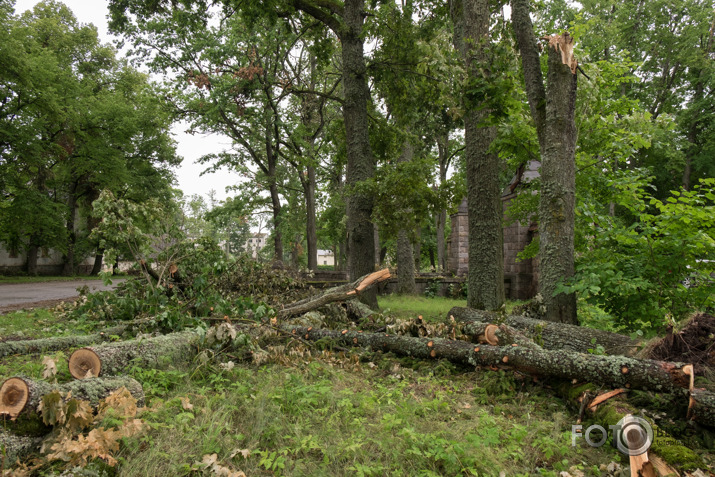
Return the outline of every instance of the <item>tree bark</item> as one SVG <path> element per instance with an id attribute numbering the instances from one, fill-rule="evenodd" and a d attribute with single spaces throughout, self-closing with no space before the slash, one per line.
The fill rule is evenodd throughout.
<path id="1" fill-rule="evenodd" d="M 702 389 L 694 388 L 696 389 L 691 390 L 690 399 L 689 418 L 699 423 L 715 429 L 715 393 Z"/>
<path id="2" fill-rule="evenodd" d="M 527 337 L 546 349 L 557 350 L 562 349 L 587 354 L 589 349 L 593 350 L 602 345 L 606 354 L 633 356 L 638 350 L 641 344 L 627 336 L 594 329 L 533 319 L 521 316 L 504 316 L 494 312 L 480 311 L 462 307 L 454 307 L 448 312 L 447 317 L 453 316 L 456 321 L 466 323 L 462 330 L 467 334 L 473 334 L 480 329 L 475 325 L 486 323 L 499 324 L 503 323 L 518 330 Z M 470 323 L 474 323 L 475 326 L 470 333 Z"/>
<path id="3" fill-rule="evenodd" d="M 445 233 L 445 229 L 447 218 L 447 209 L 440 209 L 436 218 L 436 237 L 437 257 L 438 267 L 440 272 L 446 271 L 446 256 Z M 447 172 L 449 157 L 449 135 L 446 133 L 437 138 L 439 166 L 439 173 L 440 185 L 446 184 L 447 176 Z"/>
<path id="4" fill-rule="evenodd" d="M 398 288 L 398 293 L 408 295 L 412 295 L 416 293 L 415 273 L 415 255 L 412 240 L 410 236 L 410 225 L 413 221 L 407 221 L 399 226 L 398 231 L 396 249 Z M 414 154 L 414 148 L 407 137 L 403 142 L 402 152 L 398 160 L 400 163 L 412 161 Z M 412 215 L 412 210 L 408 209 L 403 211 L 406 215 Z"/>
<path id="5" fill-rule="evenodd" d="M 102 269 L 103 257 L 104 250 L 103 249 L 99 249 L 95 255 L 95 259 L 92 270 L 91 269 L 90 275 L 95 276 L 96 276 L 100 273 Z"/>
<path id="6" fill-rule="evenodd" d="M 466 94 L 464 99 L 465 105 L 465 149 L 467 186 L 469 247 L 468 304 L 472 308 L 494 310 L 500 308 L 504 302 L 502 215 L 499 184 L 500 161 L 496 153 L 488 152 L 496 134 L 496 128 L 487 124 L 491 111 L 485 103 L 489 98 Z M 490 38 L 489 31 L 490 13 L 488 0 L 454 0 L 453 5 L 452 20 L 455 25 L 455 37 L 460 34 L 457 44 L 466 64 L 470 84 L 479 83 L 489 83 L 491 75 L 488 53 Z"/>
<path id="7" fill-rule="evenodd" d="M 318 271 L 317 246 L 317 233 L 316 210 L 315 190 L 316 186 L 316 171 L 314 166 L 308 165 L 306 169 L 307 174 L 306 205 L 307 222 L 306 223 L 306 236 L 308 260 L 308 269 L 314 271 Z"/>
<path id="8" fill-rule="evenodd" d="M 562 350 L 552 351 L 521 346 L 498 347 L 487 345 L 477 345 L 463 341 L 409 337 L 382 333 L 364 333 L 360 331 L 318 329 L 298 327 L 291 329 L 291 333 L 304 339 L 314 341 L 326 338 L 334 340 L 341 345 L 365 347 L 377 351 L 392 352 L 399 355 L 427 359 L 446 359 L 454 363 L 472 366 L 487 366 L 506 367 L 530 374 L 571 380 L 576 379 L 606 386 L 667 392 L 675 392 L 688 386 L 689 378 L 682 370 L 682 364 L 632 358 L 621 356 L 609 356 L 591 355 Z"/>
<path id="9" fill-rule="evenodd" d="M 195 354 L 199 338 L 198 334 L 192 331 L 184 331 L 155 337 L 105 344 L 83 348 L 74 352 L 69 361 L 70 372 L 75 378 L 82 379 L 91 368 L 92 377 L 117 375 L 125 372 L 130 363 L 145 367 L 154 367 L 158 368 L 176 362 L 189 361 Z M 88 361 L 81 358 L 89 355 L 95 355 L 100 366 L 90 368 Z"/>
<path id="10" fill-rule="evenodd" d="M 539 286 L 546 308 L 546 320 L 578 325 L 575 294 L 554 293 L 559 282 L 574 275 L 575 164 L 576 127 L 575 122 L 576 77 L 573 56 L 561 55 L 569 50 L 571 38 L 566 31 L 561 37 L 551 36 L 548 47 L 548 70 L 546 88 L 543 82 L 537 44 L 530 18 L 529 0 L 513 0 L 512 23 L 521 55 L 526 89 L 532 116 L 536 125 L 542 161 L 541 174 L 542 181 L 539 208 L 540 263 Z"/>
<path id="11" fill-rule="evenodd" d="M 77 201 L 76 196 L 76 191 L 78 186 L 77 182 L 75 182 L 69 194 L 68 205 L 69 212 L 66 225 L 68 237 L 67 250 L 64 257 L 64 261 L 62 273 L 63 276 L 73 276 L 75 273 L 75 250 L 77 237 L 75 229 Z"/>
<path id="12" fill-rule="evenodd" d="M 82 336 L 71 336 L 19 341 L 7 341 L 0 343 L 0 357 L 11 355 L 44 353 L 52 351 L 56 351 L 76 347 L 86 346 L 110 340 L 113 335 L 121 335 L 128 327 L 122 325 L 116 327 L 110 328 L 100 333 Z"/>
<path id="13" fill-rule="evenodd" d="M 0 449 L 5 450 L 5 456 L 4 460 L 6 468 L 22 462 L 26 456 L 39 450 L 42 438 L 38 437 L 33 437 L 17 436 L 4 431 L 0 431 Z"/>
<path id="14" fill-rule="evenodd" d="M 293 303 L 278 312 L 278 318 L 283 319 L 293 316 L 301 315 L 308 312 L 334 302 L 350 300 L 360 296 L 371 289 L 376 284 L 390 278 L 390 273 L 388 269 L 384 269 L 364 276 L 353 282 L 326 290 L 319 294 Z"/>
<path id="15" fill-rule="evenodd" d="M 408 231 L 402 227 L 398 232 L 396 248 L 397 248 L 397 277 L 398 279 L 397 290 L 398 294 L 413 295 L 416 293 L 415 273 L 414 264 L 414 257 L 412 243 Z"/>
<path id="16" fill-rule="evenodd" d="M 5 381 L 0 389 L 0 415 L 5 415 L 14 418 L 24 415 L 32 416 L 38 414 L 38 408 L 43 396 L 58 389 L 61 394 L 66 395 L 69 391 L 74 399 L 89 401 L 92 406 L 98 405 L 100 401 L 116 390 L 122 387 L 126 387 L 137 401 L 138 406 L 142 406 L 144 402 L 144 395 L 141 383 L 130 377 L 124 376 L 120 377 L 87 379 L 79 381 L 73 381 L 59 385 L 44 381 L 25 378 L 11 378 Z M 25 405 L 20 409 L 8 405 L 21 395 L 16 391 L 25 391 L 22 397 Z"/>
<path id="17" fill-rule="evenodd" d="M 38 259 L 39 247 L 32 242 L 33 238 L 31 236 L 31 242 L 29 246 L 27 251 L 26 264 L 26 268 L 28 275 L 32 276 L 36 276 L 38 273 L 38 268 L 37 263 Z"/>
<path id="18" fill-rule="evenodd" d="M 353 188 L 374 177 L 376 165 L 371 149 L 369 138 L 367 108 L 370 95 L 367 83 L 367 76 L 363 48 L 364 0 L 345 0 L 343 11 L 343 25 L 339 34 L 342 46 L 343 86 L 344 92 L 343 115 L 346 133 L 347 149 L 347 183 L 349 190 L 347 198 L 348 270 L 352 280 L 369 273 L 374 270 L 375 257 L 373 228 L 372 223 L 373 198 L 371 194 L 359 191 Z M 360 296 L 361 301 L 372 308 L 377 308 L 377 295 L 374 289 Z"/>

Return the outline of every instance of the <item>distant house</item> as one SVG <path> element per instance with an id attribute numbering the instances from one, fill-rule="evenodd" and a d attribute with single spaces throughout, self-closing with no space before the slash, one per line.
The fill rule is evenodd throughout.
<path id="1" fill-rule="evenodd" d="M 317 250 L 317 264 L 320 266 L 334 266 L 335 263 L 333 251 L 331 250 Z"/>
<path id="2" fill-rule="evenodd" d="M 257 258 L 259 253 L 265 246 L 267 242 L 267 234 L 263 233 L 255 233 L 250 236 L 246 243 L 245 249 L 246 253 L 250 254 L 253 258 Z"/>

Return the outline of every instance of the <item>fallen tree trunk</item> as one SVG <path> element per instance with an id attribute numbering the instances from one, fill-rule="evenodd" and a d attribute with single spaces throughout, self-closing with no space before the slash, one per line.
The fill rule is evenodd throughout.
<path id="1" fill-rule="evenodd" d="M 128 327 L 123 325 L 111 328 L 96 334 L 80 336 L 69 336 L 31 340 L 13 341 L 8 341 L 0 343 L 0 357 L 18 354 L 25 354 L 42 353 L 61 350 L 73 347 L 85 346 L 99 343 L 109 340 L 114 335 L 122 334 Z"/>
<path id="2" fill-rule="evenodd" d="M 145 367 L 158 368 L 174 362 L 188 361 L 195 356 L 200 335 L 193 331 L 183 331 L 160 336 L 113 343 L 105 343 L 101 345 L 82 348 L 74 352 L 69 358 L 69 369 L 72 376 L 77 379 L 120 374 L 132 363 Z"/>
<path id="3" fill-rule="evenodd" d="M 59 385 L 39 380 L 34 380 L 23 377 L 13 377 L 6 380 L 0 387 L 0 416 L 5 419 L 4 427 L 19 435 L 45 435 L 51 428 L 45 425 L 39 415 L 38 408 L 44 396 L 57 389 L 63 396 L 70 392 L 73 399 L 88 401 L 94 408 L 102 400 L 118 389 L 125 387 L 137 401 L 138 406 L 142 406 L 144 402 L 144 394 L 141 384 L 131 377 L 100 378 L 70 382 Z"/>
<path id="4" fill-rule="evenodd" d="M 505 317 L 495 312 L 483 311 L 462 307 L 454 307 L 447 313 L 447 318 L 453 316 L 457 322 L 463 322 L 463 333 L 470 335 L 474 335 L 480 323 L 505 324 L 520 331 L 527 337 L 545 349 L 558 350 L 568 350 L 581 353 L 587 353 L 589 349 L 595 349 L 600 345 L 608 355 L 618 355 L 631 356 L 636 353 L 640 344 L 627 336 L 595 329 L 559 323 L 538 320 L 521 316 L 509 316 Z"/>
<path id="5" fill-rule="evenodd" d="M 42 438 L 38 437 L 17 436 L 0 430 L 0 450 L 4 454 L 3 461 L 3 470 L 13 466 L 18 462 L 22 462 L 23 458 L 39 449 Z"/>
<path id="6" fill-rule="evenodd" d="M 570 382 L 564 382 L 552 387 L 574 408 L 579 410 L 579 425 L 582 418 L 587 418 L 589 422 L 599 425 L 610 431 L 620 422 L 628 415 L 638 416 L 646 421 L 653 431 L 653 438 L 652 443 L 648 449 L 648 454 L 655 471 L 660 475 L 670 475 L 673 467 L 684 470 L 693 470 L 699 467 L 704 467 L 702 460 L 695 452 L 670 435 L 663 429 L 659 427 L 653 419 L 643 414 L 640 410 L 626 399 L 626 389 L 619 389 L 604 393 L 592 383 L 587 383 L 574 385 Z M 582 428 L 587 429 L 588 425 L 584 424 Z"/>
<path id="7" fill-rule="evenodd" d="M 283 319 L 293 316 L 300 315 L 334 302 L 350 300 L 358 297 L 359 294 L 369 289 L 376 284 L 390 278 L 390 273 L 388 269 L 384 269 L 364 276 L 351 283 L 332 288 L 324 291 L 314 296 L 298 301 L 287 306 L 278 312 L 278 318 Z"/>
<path id="8" fill-rule="evenodd" d="M 699 423 L 715 428 L 715 393 L 703 389 L 695 388 L 690 391 L 689 418 Z"/>
<path id="9" fill-rule="evenodd" d="M 487 345 L 476 345 L 464 341 L 418 338 L 380 333 L 363 333 L 358 331 L 317 329 L 301 327 L 285 328 L 305 340 L 316 341 L 325 338 L 333 339 L 342 345 L 366 347 L 380 351 L 389 351 L 398 354 L 428 359 L 433 358 L 444 358 L 456 363 L 477 366 L 506 366 L 525 373 L 565 379 L 577 379 L 607 386 L 668 392 L 672 392 L 688 387 L 689 377 L 682 370 L 683 364 L 637 359 L 621 356 L 610 356 L 592 355 L 563 350 L 552 351 L 522 346 L 499 347 Z"/>

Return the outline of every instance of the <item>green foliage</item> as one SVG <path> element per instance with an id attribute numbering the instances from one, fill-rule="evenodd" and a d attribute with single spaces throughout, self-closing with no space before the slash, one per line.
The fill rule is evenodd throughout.
<path id="1" fill-rule="evenodd" d="M 592 303 L 596 303 L 616 318 L 618 325 L 630 330 L 656 330 L 673 320 L 678 321 L 692 311 L 713 307 L 714 300 L 711 274 L 715 269 L 715 179 L 707 179 L 691 191 L 672 191 L 667 200 L 661 201 L 645 190 L 649 177 L 633 174 L 620 174 L 606 184 L 612 192 L 612 200 L 629 213 L 623 217 L 613 217 L 604 213 L 602 206 L 589 202 L 582 202 L 578 208 L 579 220 L 586 231 L 578 260 L 576 279 L 560 289 L 566 291 L 575 291 Z"/>

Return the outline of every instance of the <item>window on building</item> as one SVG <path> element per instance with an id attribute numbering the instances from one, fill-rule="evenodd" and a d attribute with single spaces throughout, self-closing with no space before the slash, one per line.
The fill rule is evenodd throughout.
<path id="1" fill-rule="evenodd" d="M 325 265 L 327 265 L 327 260 L 324 260 L 323 263 Z"/>

